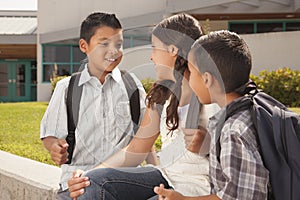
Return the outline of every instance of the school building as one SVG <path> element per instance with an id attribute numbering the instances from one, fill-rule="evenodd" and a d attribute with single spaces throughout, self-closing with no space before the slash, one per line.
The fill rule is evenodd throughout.
<path id="1" fill-rule="evenodd" d="M 51 87 L 50 80 L 56 70 L 57 75 L 68 75 L 78 70 L 80 62 L 85 56 L 78 48 L 79 32 L 81 21 L 91 13 L 96 11 L 116 13 L 123 26 L 124 32 L 124 56 L 119 67 L 134 72 L 141 80 L 148 77 L 155 78 L 155 73 L 150 58 L 151 49 L 150 44 L 152 27 L 164 18 L 173 14 L 184 12 L 192 15 L 199 20 L 201 24 L 207 32 L 216 30 L 227 29 L 241 34 L 249 45 L 253 58 L 253 73 L 257 73 L 264 69 L 271 70 L 282 67 L 289 67 L 293 69 L 300 69 L 300 0 L 153 0 L 149 1 L 145 0 L 88 0 L 84 1 L 76 0 L 52 1 L 38 1 L 38 11 L 30 16 L 23 12 L 16 16 L 0 14 L 0 25 L 4 18 L 32 18 L 31 24 L 35 24 L 36 30 L 29 29 L 19 34 L 15 33 L 6 33 L 2 31 L 3 26 L 0 26 L 0 101 L 49 101 L 51 94 Z M 3 54 L 8 49 L 16 54 L 9 55 Z M 31 50 L 37 53 L 30 54 Z"/>
<path id="2" fill-rule="evenodd" d="M 37 53 L 37 12 L 29 11 L 21 11 L 16 12 L 12 11 L 0 11 L 0 102 L 13 101 L 35 101 L 37 98 L 37 67 L 36 63 Z"/>

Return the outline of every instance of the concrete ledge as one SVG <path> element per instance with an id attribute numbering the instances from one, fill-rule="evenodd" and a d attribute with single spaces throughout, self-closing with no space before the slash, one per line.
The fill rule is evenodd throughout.
<path id="1" fill-rule="evenodd" d="M 0 151 L 0 199 L 7 200 L 23 199 L 24 200 L 52 200 L 56 199 L 56 193 L 58 189 L 58 185 L 60 178 L 61 172 L 60 168 L 35 161 L 2 151 Z"/>

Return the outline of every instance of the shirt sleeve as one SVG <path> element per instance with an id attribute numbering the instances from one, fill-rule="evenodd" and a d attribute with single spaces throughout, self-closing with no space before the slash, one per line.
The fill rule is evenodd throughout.
<path id="1" fill-rule="evenodd" d="M 66 100 L 66 93 L 70 77 L 68 77 L 58 82 L 53 93 L 48 106 L 45 112 L 41 122 L 40 129 L 40 138 L 42 139 L 49 136 L 53 136 L 59 138 L 65 138 L 67 135 L 67 121 Z"/>
<path id="2" fill-rule="evenodd" d="M 228 199 L 266 199 L 267 195 L 268 173 L 262 164 L 259 154 L 257 149 L 251 148 L 244 139 L 239 136 L 238 134 L 233 131 L 223 140 L 221 145 L 220 160 L 222 171 L 226 181 L 224 187 L 217 191 L 217 196 L 223 200 Z"/>

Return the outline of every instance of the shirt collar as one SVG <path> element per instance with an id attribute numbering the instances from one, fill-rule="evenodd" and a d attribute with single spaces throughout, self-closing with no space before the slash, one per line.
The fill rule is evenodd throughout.
<path id="1" fill-rule="evenodd" d="M 234 106 L 234 104 L 238 103 L 244 100 L 245 96 L 241 96 L 243 97 L 239 97 L 235 99 L 229 104 L 224 107 L 217 113 L 212 117 L 211 118 L 212 121 L 216 122 L 220 122 L 222 120 L 224 121 L 226 114 L 227 109 L 230 109 L 228 108 Z"/>
<path id="2" fill-rule="evenodd" d="M 92 78 L 89 72 L 88 71 L 88 67 L 86 63 L 85 66 L 82 72 L 81 71 L 81 76 L 79 81 L 78 86 L 82 86 L 81 85 L 86 83 L 87 82 Z M 107 73 L 106 80 L 108 77 L 112 77 L 116 82 L 120 82 L 121 78 L 121 73 L 118 67 L 117 67 L 115 68 L 114 68 L 112 72 L 108 74 Z"/>

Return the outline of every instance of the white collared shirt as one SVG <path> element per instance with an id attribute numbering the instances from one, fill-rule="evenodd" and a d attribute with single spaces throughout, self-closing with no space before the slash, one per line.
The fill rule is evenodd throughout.
<path id="1" fill-rule="evenodd" d="M 93 168 L 104 160 L 116 151 L 121 149 L 126 146 L 132 138 L 133 134 L 133 125 L 131 118 L 129 101 L 125 86 L 122 80 L 120 69 L 116 68 L 104 78 L 106 79 L 103 85 L 96 77 L 90 76 L 87 66 L 83 70 L 78 84 L 83 86 L 77 127 L 75 131 L 76 141 L 71 165 L 63 164 L 62 169 L 61 185 L 63 190 L 67 189 L 67 180 L 72 176 L 72 172 L 77 169 L 88 170 Z M 67 128 L 66 93 L 70 79 L 70 76 L 58 82 L 47 109 L 42 120 L 40 130 L 40 137 L 44 138 L 49 136 L 53 136 L 57 138 L 66 138 L 68 133 Z M 145 109 L 145 91 L 140 81 L 132 74 L 140 92 L 141 120 Z"/>

